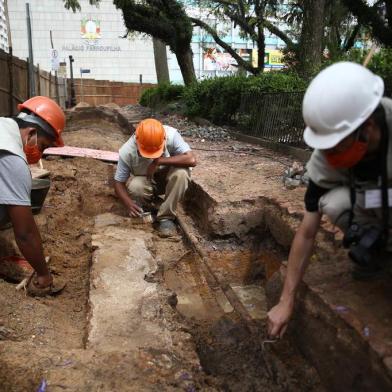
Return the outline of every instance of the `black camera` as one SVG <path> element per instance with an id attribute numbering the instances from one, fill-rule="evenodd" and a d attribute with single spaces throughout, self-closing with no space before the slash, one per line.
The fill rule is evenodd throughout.
<path id="1" fill-rule="evenodd" d="M 352 224 L 346 232 L 343 241 L 344 247 L 349 248 L 349 256 L 354 262 L 363 267 L 372 267 L 372 261 L 374 264 L 374 257 L 376 253 L 383 244 L 383 233 L 382 229 L 374 226 L 366 228 L 361 227 L 357 224 Z"/>

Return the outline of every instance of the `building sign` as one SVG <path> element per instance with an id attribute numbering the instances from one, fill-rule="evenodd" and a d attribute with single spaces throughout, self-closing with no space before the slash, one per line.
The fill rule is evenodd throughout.
<path id="1" fill-rule="evenodd" d="M 59 77 L 66 78 L 67 76 L 67 66 L 66 62 L 60 62 L 59 64 L 58 75 Z"/>
<path id="2" fill-rule="evenodd" d="M 81 22 L 81 37 L 87 40 L 96 40 L 101 38 L 100 20 L 96 19 L 88 18 L 83 18 Z"/>
<path id="3" fill-rule="evenodd" d="M 269 51 L 269 65 L 274 68 L 280 68 L 284 67 L 283 58 L 283 54 L 281 51 L 277 50 L 273 50 Z"/>
<path id="4" fill-rule="evenodd" d="M 279 69 L 284 68 L 285 64 L 283 62 L 283 53 L 279 50 L 267 49 L 265 53 L 264 62 L 265 69 L 266 68 L 274 68 Z M 258 56 L 257 49 L 253 49 L 252 56 L 252 65 L 257 68 L 258 60 Z"/>
<path id="5" fill-rule="evenodd" d="M 58 50 L 54 49 L 51 49 L 50 51 L 51 69 L 53 71 L 58 71 L 59 67 L 59 55 Z"/>
<path id="6" fill-rule="evenodd" d="M 121 51 L 121 47 L 118 45 L 105 45 L 99 44 L 99 41 L 102 37 L 100 24 L 100 20 L 89 17 L 90 18 L 83 18 L 81 21 L 81 26 L 80 30 L 81 36 L 84 40 L 84 42 L 80 44 L 70 43 L 72 44 L 66 44 L 62 46 L 62 51 L 67 52 L 86 52 L 90 51 L 95 52 L 116 52 Z"/>
<path id="7" fill-rule="evenodd" d="M 218 48 L 206 48 L 203 57 L 203 67 L 204 71 L 229 71 L 234 72 L 238 70 L 238 65 L 236 60 L 228 53 Z M 236 52 L 246 61 L 250 61 L 252 53 L 252 49 L 236 49 Z"/>
<path id="8" fill-rule="evenodd" d="M 106 45 L 84 44 L 67 44 L 62 46 L 62 51 L 67 52 L 78 52 L 91 51 L 96 52 L 94 51 L 103 52 L 110 52 L 121 51 L 121 47 L 119 46 Z"/>
<path id="9" fill-rule="evenodd" d="M 204 53 L 203 58 L 203 67 L 205 71 L 234 71 L 234 65 L 236 65 L 236 62 L 230 54 L 226 52 L 221 51 L 216 48 L 207 48 Z"/>

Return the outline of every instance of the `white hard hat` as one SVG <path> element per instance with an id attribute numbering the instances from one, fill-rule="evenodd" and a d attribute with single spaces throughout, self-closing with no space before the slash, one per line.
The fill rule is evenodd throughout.
<path id="1" fill-rule="evenodd" d="M 303 102 L 303 115 L 306 127 L 304 134 L 304 140 L 310 147 L 318 149 L 326 149 L 334 147 L 342 140 L 357 129 L 373 112 L 380 102 L 384 92 L 384 83 L 382 79 L 361 65 L 350 62 L 339 62 L 328 67 L 319 73 L 312 81 L 306 91 Z"/>

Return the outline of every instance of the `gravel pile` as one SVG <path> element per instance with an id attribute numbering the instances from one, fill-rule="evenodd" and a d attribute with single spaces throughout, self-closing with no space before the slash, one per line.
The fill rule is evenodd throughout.
<path id="1" fill-rule="evenodd" d="M 183 118 L 175 116 L 167 116 L 163 122 L 178 129 L 182 136 L 191 137 L 198 139 L 202 141 L 221 141 L 230 139 L 230 135 L 225 129 L 225 128 L 209 124 L 203 125 L 198 125 Z"/>
<path id="2" fill-rule="evenodd" d="M 187 131 L 189 129 L 196 127 L 196 124 L 190 122 L 186 119 L 185 118 L 174 115 L 168 115 L 170 116 L 165 116 L 162 120 L 163 123 L 173 127 L 177 129 L 182 133 L 183 131 Z"/>
<path id="3" fill-rule="evenodd" d="M 190 129 L 181 132 L 182 135 L 185 136 L 201 139 L 201 141 L 206 140 L 212 141 L 216 141 L 229 140 L 230 136 L 228 132 L 226 132 L 224 128 L 212 126 L 206 127 L 201 127 L 197 126 Z"/>
<path id="4" fill-rule="evenodd" d="M 149 116 L 151 112 L 151 109 L 147 107 L 145 107 L 139 104 L 130 104 L 122 107 L 124 111 L 136 111 L 141 114 L 145 114 L 148 118 L 148 114 Z"/>

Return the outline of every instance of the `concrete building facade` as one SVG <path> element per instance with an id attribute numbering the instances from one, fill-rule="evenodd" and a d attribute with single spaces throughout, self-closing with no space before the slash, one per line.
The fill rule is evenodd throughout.
<path id="1" fill-rule="evenodd" d="M 8 38 L 7 20 L 6 7 L 6 0 L 0 0 L 0 49 L 6 52 L 8 52 L 9 47 Z"/>
<path id="2" fill-rule="evenodd" d="M 99 6 L 91 6 L 87 0 L 80 0 L 81 11 L 75 13 L 65 9 L 61 0 L 44 1 L 40 0 L 13 0 L 8 2 L 9 15 L 14 55 L 24 59 L 28 57 L 28 40 L 26 18 L 26 1 L 30 3 L 34 63 L 39 64 L 42 69 L 49 71 L 56 62 L 67 62 L 67 76 L 69 76 L 69 55 L 74 57 L 74 77 L 80 77 L 80 68 L 90 70 L 89 74 L 82 76 L 95 79 L 131 82 L 156 83 L 156 78 L 152 39 L 139 34 L 132 34 L 127 38 L 122 38 L 126 32 L 121 10 L 116 10 L 112 0 L 101 0 Z M 237 72 L 234 60 L 218 46 L 208 34 L 196 26 L 193 31 L 192 48 L 194 56 L 194 65 L 197 79 L 233 74 Z M 245 57 L 250 59 L 255 48 L 254 43 L 241 37 L 240 31 L 232 23 L 212 20 L 209 14 L 201 9 L 186 5 L 188 14 L 207 20 L 216 25 L 220 31 L 224 31 L 223 39 Z M 170 79 L 173 83 L 182 83 L 182 77 L 175 55 L 167 48 Z M 283 42 L 266 31 L 266 47 L 271 53 L 284 46 Z M 52 32 L 54 53 L 51 49 L 50 31 Z M 2 23 L 1 15 L 2 9 L 0 6 L 0 23 Z M 0 41 L 3 36 L 0 26 Z M 58 57 L 53 62 L 53 55 Z M 277 63 L 276 68 L 283 66 Z M 0 0 L 1 5 L 5 0 Z"/>
<path id="3" fill-rule="evenodd" d="M 90 73 L 84 76 L 95 79 L 131 82 L 139 82 L 140 76 L 145 83 L 156 83 L 156 78 L 152 42 L 150 38 L 138 36 L 130 38 L 122 38 L 126 32 L 121 11 L 116 9 L 112 0 L 101 0 L 99 7 L 91 6 L 87 0 L 80 0 L 81 11 L 74 13 L 70 10 L 65 10 L 63 1 L 59 0 L 44 1 L 40 0 L 29 0 L 31 16 L 34 64 L 39 64 L 42 69 L 50 70 L 52 65 L 52 56 L 50 36 L 52 30 L 53 43 L 59 62 L 66 61 L 69 77 L 69 54 L 74 57 L 74 77 L 80 77 L 80 68 L 89 69 Z M 21 58 L 28 58 L 28 43 L 26 21 L 26 0 L 13 0 L 8 2 L 9 13 L 14 55 Z"/>

